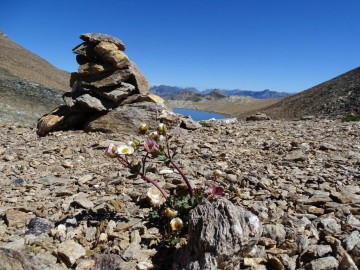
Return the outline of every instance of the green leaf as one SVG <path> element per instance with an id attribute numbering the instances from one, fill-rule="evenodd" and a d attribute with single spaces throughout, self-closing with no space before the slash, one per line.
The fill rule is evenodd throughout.
<path id="1" fill-rule="evenodd" d="M 164 161 L 168 158 L 164 155 L 159 155 L 158 158 L 159 161 Z"/>
<path id="2" fill-rule="evenodd" d="M 154 219 L 157 218 L 161 217 L 160 216 L 158 212 L 159 211 L 153 211 L 151 212 L 150 213 L 150 217 Z"/>
<path id="3" fill-rule="evenodd" d="M 180 238 L 174 238 L 170 240 L 170 244 L 174 246 L 180 242 Z"/>

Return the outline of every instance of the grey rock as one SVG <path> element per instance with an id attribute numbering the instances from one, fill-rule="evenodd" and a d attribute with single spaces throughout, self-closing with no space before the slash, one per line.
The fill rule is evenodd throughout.
<path id="1" fill-rule="evenodd" d="M 92 96 L 89 94 L 85 94 L 80 96 L 75 100 L 76 102 L 75 106 L 81 107 L 83 111 L 88 111 L 86 110 L 101 112 L 110 110 L 113 106 L 114 108 L 114 104 L 105 100 Z"/>
<path id="2" fill-rule="evenodd" d="M 327 257 L 316 259 L 312 261 L 305 266 L 306 269 L 313 270 L 323 270 L 338 269 L 339 263 L 334 257 L 330 256 Z"/>
<path id="3" fill-rule="evenodd" d="M 251 115 L 246 117 L 246 121 L 260 121 L 268 120 L 272 119 L 265 114 L 263 113 L 256 113 L 255 115 Z"/>
<path id="4" fill-rule="evenodd" d="M 353 260 L 356 265 L 356 266 L 360 268 L 360 242 L 358 242 L 358 244 L 354 247 L 350 253 L 351 256 Z"/>
<path id="5" fill-rule="evenodd" d="M 279 256 L 282 262 L 286 269 L 292 270 L 296 270 L 297 268 L 297 262 L 298 256 L 294 256 L 290 257 L 289 255 L 285 254 L 280 254 Z"/>
<path id="6" fill-rule="evenodd" d="M 313 223 L 318 225 L 316 226 L 319 227 L 326 233 L 332 235 L 337 235 L 341 233 L 341 227 L 337 220 L 335 218 L 329 217 L 320 217 L 319 219 L 314 221 Z"/>
<path id="7" fill-rule="evenodd" d="M 305 121 L 310 120 L 316 119 L 315 118 L 315 116 L 311 115 L 307 116 L 302 116 L 300 119 Z"/>
<path id="8" fill-rule="evenodd" d="M 20 239 L 15 240 L 4 245 L 3 248 L 14 250 L 20 251 L 24 249 L 25 247 L 25 240 L 24 238 L 20 238 Z"/>
<path id="9" fill-rule="evenodd" d="M 76 103 L 74 97 L 73 99 L 73 94 L 71 92 L 67 92 L 63 94 L 63 99 L 67 107 L 68 106 L 69 108 L 73 108 L 74 107 Z"/>
<path id="10" fill-rule="evenodd" d="M 97 44 L 103 41 L 109 42 L 115 44 L 119 49 L 123 51 L 125 50 L 125 46 L 123 42 L 119 39 L 113 36 L 107 34 L 97 33 L 85 33 L 80 35 L 80 38 L 86 42 L 92 43 L 93 44 Z"/>
<path id="11" fill-rule="evenodd" d="M 131 75 L 128 81 L 131 84 L 135 86 L 139 94 L 145 95 L 148 93 L 149 93 L 150 86 L 146 78 L 134 62 L 130 61 L 130 63 L 129 70 Z"/>
<path id="12" fill-rule="evenodd" d="M 80 193 L 75 195 L 73 201 L 79 205 L 80 206 L 86 209 L 90 209 L 94 208 L 94 203 L 87 198 L 85 193 Z"/>
<path id="13" fill-rule="evenodd" d="M 125 82 L 129 81 L 130 84 L 134 84 L 136 83 L 134 77 L 133 73 L 132 75 L 133 70 L 127 69 L 123 69 L 121 70 L 117 70 L 109 72 L 104 72 L 100 74 L 90 75 L 92 76 L 86 76 L 78 74 L 75 76 L 77 76 L 77 80 L 80 84 L 80 86 L 98 89 L 109 87 L 113 87 L 119 85 L 123 82 Z M 131 81 L 130 79 L 131 76 Z M 133 85 L 136 86 L 138 85 Z"/>
<path id="14" fill-rule="evenodd" d="M 87 241 L 91 241 L 95 240 L 96 235 L 97 231 L 97 228 L 95 227 L 88 227 L 87 229 L 86 227 L 85 234 L 85 238 Z"/>
<path id="15" fill-rule="evenodd" d="M 286 232 L 283 225 L 281 224 L 267 224 L 263 226 L 263 236 L 266 237 L 270 238 L 278 242 L 279 243 L 283 242 L 286 238 Z"/>
<path id="16" fill-rule="evenodd" d="M 193 118 L 190 117 L 180 117 L 180 122 L 181 120 L 180 127 L 189 130 L 195 130 L 201 127 L 201 125 L 197 122 L 191 119 Z"/>
<path id="17" fill-rule="evenodd" d="M 140 103 L 130 104 L 118 107 L 109 112 L 105 115 L 98 118 L 92 121 L 85 125 L 85 130 L 90 131 L 100 131 L 108 133 L 133 134 L 138 134 L 138 128 L 142 123 L 146 123 L 150 126 L 157 126 L 156 116 L 163 108 L 155 103 L 147 102 L 142 102 Z"/>
<path id="18" fill-rule="evenodd" d="M 32 269 L 55 270 L 62 270 L 67 269 L 48 260 L 39 257 L 33 256 L 25 252 L 20 252 L 13 250 L 8 249 L 0 248 L 0 270 L 28 270 Z"/>
<path id="19" fill-rule="evenodd" d="M 96 94 L 100 96 L 104 97 L 118 105 L 124 100 L 135 90 L 135 86 L 132 85 L 127 83 L 121 83 L 120 87 L 118 87 L 112 90 L 108 91 L 97 91 Z"/>
<path id="20" fill-rule="evenodd" d="M 332 252 L 332 249 L 330 245 L 317 245 L 316 248 L 316 252 L 318 257 L 324 257 L 324 255 L 327 255 Z"/>
<path id="21" fill-rule="evenodd" d="M 96 61 L 97 59 L 97 57 L 95 53 L 94 54 L 94 49 L 95 45 L 88 42 L 83 42 L 75 47 L 72 51 L 79 56 L 83 56 L 81 57 L 79 57 L 80 62 L 79 64 L 90 61 Z M 78 57 L 77 58 L 78 60 Z"/>
<path id="22" fill-rule="evenodd" d="M 319 148 L 320 150 L 324 150 L 324 151 L 328 150 L 332 150 L 333 151 L 337 150 L 337 148 L 331 144 L 327 143 L 322 143 Z"/>
<path id="23" fill-rule="evenodd" d="M 47 186 L 58 186 L 69 185 L 75 182 L 75 180 L 74 179 L 66 178 L 60 178 L 53 176 L 49 176 L 51 175 L 47 176 L 46 176 L 37 180 L 35 180 L 39 183 L 43 184 Z"/>
<path id="24" fill-rule="evenodd" d="M 37 217 L 31 219 L 28 225 L 28 232 L 27 230 L 26 234 L 40 235 L 41 234 L 50 232 L 51 228 L 55 227 L 53 226 L 55 225 L 51 222 L 45 219 Z"/>
<path id="25" fill-rule="evenodd" d="M 301 150 L 295 150 L 293 151 L 292 151 L 288 154 L 286 155 L 285 159 L 291 161 L 296 161 L 294 162 L 300 161 L 304 161 L 308 158 L 307 157 Z"/>
<path id="26" fill-rule="evenodd" d="M 256 244 L 260 237 L 262 232 L 262 226 L 259 219 L 254 215 L 240 207 L 234 205 L 226 199 L 222 198 L 215 203 L 211 203 L 207 201 L 190 212 L 189 223 L 189 233 L 187 246 L 184 250 L 180 251 L 180 255 L 176 255 L 174 269 L 229 269 L 238 265 L 240 261 L 251 249 Z"/>
<path id="27" fill-rule="evenodd" d="M 92 267 L 92 270 L 96 270 L 115 269 L 124 269 L 123 266 L 125 265 L 125 261 L 118 255 L 112 254 L 95 254 L 94 258 L 95 260 L 95 265 L 93 269 Z M 132 268 L 127 268 L 130 269 Z"/>
<path id="28" fill-rule="evenodd" d="M 345 248 L 348 252 L 352 250 L 359 242 L 360 244 L 360 232 L 357 230 L 354 231 L 344 239 L 344 244 Z"/>
<path id="29" fill-rule="evenodd" d="M 82 258 L 80 257 L 85 256 L 85 250 L 83 246 L 72 240 L 65 240 L 67 241 L 61 243 L 59 246 L 57 251 L 58 255 L 66 265 L 69 268 L 73 266 L 77 259 Z"/>

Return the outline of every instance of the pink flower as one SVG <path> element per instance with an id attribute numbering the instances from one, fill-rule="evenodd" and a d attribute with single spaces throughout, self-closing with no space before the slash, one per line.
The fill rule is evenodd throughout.
<path id="1" fill-rule="evenodd" d="M 215 198 L 215 197 L 219 197 L 224 196 L 224 188 L 220 186 L 217 186 L 213 185 L 210 190 L 211 194 L 206 198 L 209 200 L 211 200 Z"/>
<path id="2" fill-rule="evenodd" d="M 145 149 L 148 153 L 152 153 L 158 150 L 159 148 L 158 149 L 158 144 L 153 139 L 149 138 L 147 138 L 144 143 L 144 147 Z"/>

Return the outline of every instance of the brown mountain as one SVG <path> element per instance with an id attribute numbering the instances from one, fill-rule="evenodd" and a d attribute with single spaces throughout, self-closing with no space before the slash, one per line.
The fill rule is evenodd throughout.
<path id="1" fill-rule="evenodd" d="M 64 91 L 70 91 L 69 83 L 70 73 L 66 72 L 55 67 L 45 60 L 25 49 L 8 38 L 5 34 L 0 32 L 0 122 L 16 122 L 35 123 L 39 117 L 53 109 L 62 103 L 62 95 Z"/>
<path id="2" fill-rule="evenodd" d="M 7 37 L 5 34 L 0 32 L 0 68 L 6 70 L 12 75 L 21 79 L 40 84 L 49 87 L 66 91 L 70 90 L 69 81 L 70 73 L 59 69 L 55 67 L 45 60 L 20 46 Z"/>
<path id="3" fill-rule="evenodd" d="M 352 70 L 300 93 L 282 99 L 278 102 L 261 110 L 263 112 L 276 119 L 293 119 L 308 115 L 323 116 L 333 116 L 353 114 L 360 114 L 360 67 L 359 67 Z"/>

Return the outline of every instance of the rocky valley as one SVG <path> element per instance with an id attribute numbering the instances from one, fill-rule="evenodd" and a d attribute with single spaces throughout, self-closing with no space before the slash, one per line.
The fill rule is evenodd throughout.
<path id="1" fill-rule="evenodd" d="M 55 69 L 48 73 L 38 66 L 50 68 L 42 61 L 1 35 L 0 98 L 0 193 L 0 269 L 75 269 L 79 270 L 122 269 L 292 269 L 360 269 L 360 121 L 344 121 L 342 117 L 359 114 L 359 68 L 296 95 L 280 99 L 258 100 L 249 97 L 224 95 L 217 90 L 196 101 L 176 99 L 163 101 L 160 97 L 149 93 L 149 86 L 145 77 L 123 52 L 126 48 L 121 41 L 108 35 L 91 33 L 81 35 L 82 43 L 73 49 L 80 69 L 71 75 Z M 181 236 L 173 246 L 165 241 L 161 230 L 151 218 L 154 207 L 149 201 L 149 189 L 153 186 L 138 172 L 130 171 L 119 163 L 119 159 L 109 157 L 109 144 L 124 145 L 135 138 L 145 145 L 144 138 L 136 133 L 140 124 L 146 121 L 154 130 L 160 121 L 168 125 L 168 149 L 177 153 L 177 164 L 188 178 L 191 186 L 201 191 L 207 199 L 216 186 L 225 193 L 212 203 L 204 203 L 191 212 L 189 235 Z M 167 194 L 181 193 L 188 188 L 176 166 L 165 166 L 163 161 L 152 158 L 152 166 L 143 170 L 149 178 L 154 179 Z M 235 122 L 207 121 L 200 124 L 185 117 L 173 114 L 167 105 L 214 111 L 239 119 Z M 12 53 L 14 49 L 36 66 L 35 73 L 27 77 L 27 70 Z M 126 158 L 141 162 L 149 156 L 150 150 L 143 151 L 137 150 Z M 215 214 L 200 210 L 203 205 L 218 207 Z M 261 115 L 244 120 L 247 115 L 265 111 L 271 118 Z"/>

